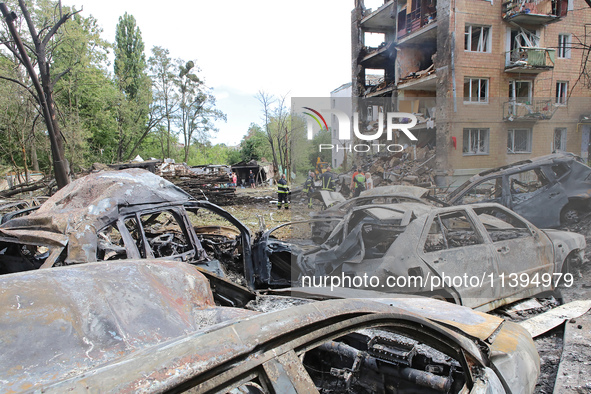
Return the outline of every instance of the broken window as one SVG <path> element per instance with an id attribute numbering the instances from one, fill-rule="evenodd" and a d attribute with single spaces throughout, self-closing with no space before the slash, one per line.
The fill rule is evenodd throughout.
<path id="1" fill-rule="evenodd" d="M 458 204 L 469 204 L 481 202 L 500 202 L 502 194 L 502 177 L 496 177 L 482 182 L 474 186 L 464 194 L 458 202 Z"/>
<path id="2" fill-rule="evenodd" d="M 490 236 L 492 241 L 495 242 L 518 238 L 532 235 L 527 225 L 521 220 L 515 216 L 504 210 L 496 207 L 488 207 L 484 208 L 478 208 L 474 209 L 480 220 Z"/>
<path id="3" fill-rule="evenodd" d="M 463 154 L 468 155 L 489 154 L 489 129 L 464 129 L 463 134 Z"/>
<path id="4" fill-rule="evenodd" d="M 518 203 L 529 199 L 536 195 L 546 187 L 549 183 L 546 177 L 539 168 L 514 174 L 509 176 L 509 182 L 512 201 Z"/>
<path id="5" fill-rule="evenodd" d="M 508 153 L 531 153 L 532 139 L 532 129 L 508 129 L 508 136 L 507 149 Z"/>
<path id="6" fill-rule="evenodd" d="M 161 211 L 142 215 L 140 219 L 147 242 L 155 258 L 172 257 L 176 257 L 188 252 L 193 249 L 185 230 L 176 216 L 172 211 Z"/>
<path id="7" fill-rule="evenodd" d="M 98 237 L 97 246 L 97 261 L 103 261 L 123 259 L 127 259 L 127 252 L 121 234 L 118 229 L 116 223 L 113 223 L 97 233 L 97 239 Z"/>
<path id="8" fill-rule="evenodd" d="M 509 83 L 509 98 L 513 101 L 524 103 L 531 103 L 532 97 L 532 81 L 525 81 L 511 80 Z"/>
<path id="9" fill-rule="evenodd" d="M 571 56 L 571 35 L 569 34 L 559 34 L 558 37 L 558 44 L 557 57 L 560 58 L 570 58 Z"/>
<path id="10" fill-rule="evenodd" d="M 566 164 L 557 164 L 553 166 L 552 167 L 552 171 L 553 171 L 556 178 L 556 179 L 560 179 L 562 176 L 568 172 L 569 168 Z"/>
<path id="11" fill-rule="evenodd" d="M 553 151 L 559 151 L 566 152 L 566 139 L 567 129 L 565 128 L 556 128 L 554 131 L 554 138 Z"/>
<path id="12" fill-rule="evenodd" d="M 469 246 L 483 243 L 482 239 L 466 215 L 464 211 L 458 211 L 450 213 L 436 215 L 433 219 L 424 247 L 424 252 L 431 252 L 446 249 Z"/>
<path id="13" fill-rule="evenodd" d="M 465 25 L 465 51 L 482 52 L 490 52 L 490 26 Z"/>
<path id="14" fill-rule="evenodd" d="M 488 103 L 488 84 L 489 80 L 485 78 L 464 78 L 464 102 L 481 103 Z"/>
<path id="15" fill-rule="evenodd" d="M 564 81 L 560 81 L 556 83 L 556 104 L 562 105 L 566 105 L 567 103 L 568 82 Z"/>

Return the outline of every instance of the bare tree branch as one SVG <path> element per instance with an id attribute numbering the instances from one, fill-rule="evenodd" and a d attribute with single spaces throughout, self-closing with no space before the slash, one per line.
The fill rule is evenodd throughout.
<path id="1" fill-rule="evenodd" d="M 32 89 L 21 82 L 17 80 L 12 78 L 6 77 L 0 75 L 0 79 L 6 80 L 14 83 L 17 84 L 29 92 L 35 99 L 38 104 L 39 102 L 38 98 L 36 94 Z"/>
<path id="2" fill-rule="evenodd" d="M 59 20 L 51 29 L 43 39 L 43 44 L 47 45 L 47 44 L 50 40 L 56 33 L 61 26 L 72 16 L 77 14 L 81 11 L 76 11 L 72 13 L 67 13 L 62 16 Z M 21 1 L 23 0 L 18 0 Z"/>

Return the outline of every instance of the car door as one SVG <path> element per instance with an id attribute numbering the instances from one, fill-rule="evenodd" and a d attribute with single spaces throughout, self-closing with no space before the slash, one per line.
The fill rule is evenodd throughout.
<path id="1" fill-rule="evenodd" d="M 520 215 L 526 217 L 536 226 L 542 228 L 555 227 L 560 224 L 560 214 L 562 209 L 568 202 L 568 198 L 561 184 L 553 181 L 545 175 L 540 168 L 536 168 L 507 175 L 507 184 L 509 197 L 507 207 L 511 209 Z"/>
<path id="2" fill-rule="evenodd" d="M 500 291 L 500 297 L 508 297 L 528 291 L 533 295 L 549 289 L 543 286 L 543 278 L 550 278 L 554 270 L 553 245 L 549 238 L 542 232 L 529 225 L 521 218 L 501 206 L 487 206 L 485 207 L 475 207 L 474 212 L 477 216 L 480 223 L 490 238 L 494 247 L 494 254 L 499 268 L 498 287 Z"/>
<path id="3" fill-rule="evenodd" d="M 497 263 L 494 259 L 490 244 L 463 208 L 454 210 L 438 211 L 431 214 L 425 225 L 419 246 L 418 253 L 428 266 L 434 270 L 439 279 L 430 279 L 431 283 L 440 283 L 446 288 L 452 288 L 459 294 L 462 304 L 474 308 L 498 298 L 498 289 L 494 286 L 492 281 L 497 273 Z"/>

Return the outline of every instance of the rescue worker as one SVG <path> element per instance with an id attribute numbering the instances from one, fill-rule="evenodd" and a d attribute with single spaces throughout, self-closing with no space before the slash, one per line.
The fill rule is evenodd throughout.
<path id="1" fill-rule="evenodd" d="M 366 179 L 363 171 L 360 171 L 354 178 L 354 197 L 358 197 L 362 191 L 366 190 Z"/>
<path id="2" fill-rule="evenodd" d="M 326 172 L 324 172 L 320 177 L 321 182 L 322 180 L 322 190 L 325 190 L 333 192 L 335 191 L 335 175 L 331 172 L 331 168 L 332 167 L 328 166 Z"/>
<path id="3" fill-rule="evenodd" d="M 314 181 L 315 173 L 312 171 L 310 171 L 306 180 L 303 186 L 303 193 L 307 194 L 308 202 L 308 208 L 312 209 L 313 207 L 313 202 L 312 195 L 314 191 Z"/>
<path id="4" fill-rule="evenodd" d="M 277 207 L 279 210 L 282 208 L 282 204 L 284 205 L 285 209 L 289 209 L 288 195 L 289 191 L 289 187 L 288 187 L 286 179 L 285 174 L 282 174 L 281 179 L 277 182 L 278 188 L 278 198 Z"/>

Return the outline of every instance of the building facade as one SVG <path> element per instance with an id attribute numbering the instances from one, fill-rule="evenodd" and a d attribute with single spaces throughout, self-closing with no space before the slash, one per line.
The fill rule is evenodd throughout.
<path id="1" fill-rule="evenodd" d="M 382 97 L 395 111 L 415 113 L 420 122 L 414 130 L 419 134 L 418 145 L 430 143 L 436 145 L 437 181 L 441 186 L 460 181 L 482 170 L 504 165 L 557 151 L 571 151 L 589 160 L 589 144 L 591 105 L 591 92 L 586 61 L 591 43 L 591 8 L 582 0 L 390 0 L 381 2 L 376 10 L 366 8 L 363 0 L 356 0 L 352 16 L 352 93 L 354 97 Z M 375 46 L 364 45 L 371 38 L 375 40 L 376 35 L 383 38 L 382 43 Z M 381 81 L 374 82 L 366 76 L 378 73 L 384 76 Z"/>

